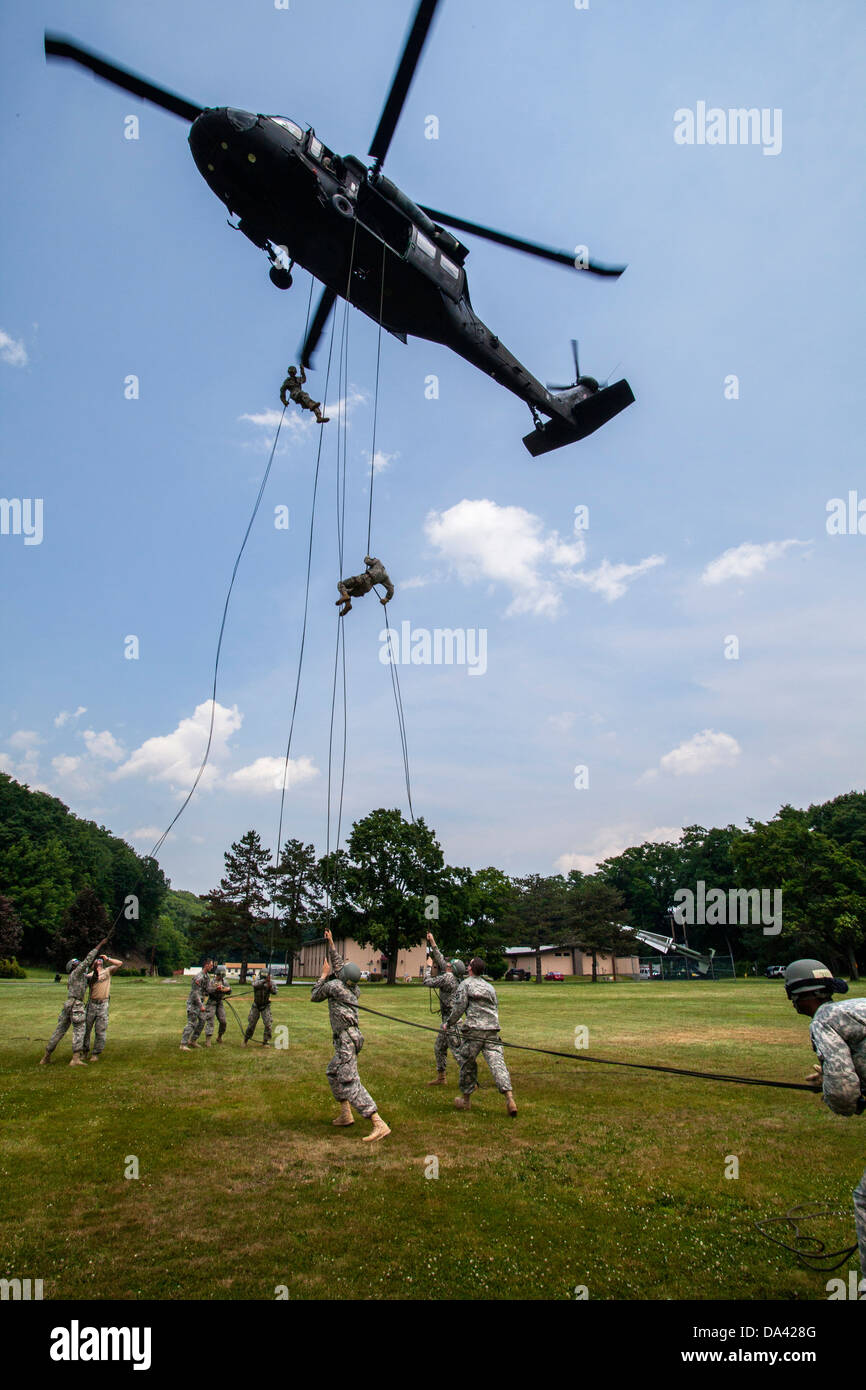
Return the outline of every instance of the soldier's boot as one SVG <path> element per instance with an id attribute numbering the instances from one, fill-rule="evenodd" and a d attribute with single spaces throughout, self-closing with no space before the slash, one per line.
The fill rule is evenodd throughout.
<path id="1" fill-rule="evenodd" d="M 206 1047 L 210 1047 L 212 1042 L 211 1036 L 206 1036 L 203 1045 Z"/>
<path id="2" fill-rule="evenodd" d="M 341 1103 L 340 1114 L 331 1122 L 335 1126 L 346 1126 L 354 1124 L 354 1118 L 351 1112 L 351 1105 L 347 1100 Z"/>
<path id="3" fill-rule="evenodd" d="M 197 1049 L 201 1046 L 196 1040 L 192 1040 L 189 1045 L 189 1049 Z"/>
<path id="4" fill-rule="evenodd" d="M 89 1056 L 87 1060 L 92 1063 L 99 1062 L 101 1053 L 94 1053 L 93 1055 Z"/>
<path id="5" fill-rule="evenodd" d="M 471 1108 L 471 1103 L 470 1096 L 461 1094 L 455 1098 L 454 1105 L 456 1109 L 467 1110 Z"/>
<path id="6" fill-rule="evenodd" d="M 505 1093 L 507 1113 L 508 1113 L 509 1117 L 514 1118 L 517 1116 L 517 1107 L 513 1097 L 513 1093 L 509 1091 Z"/>
<path id="7" fill-rule="evenodd" d="M 179 1050 L 187 1051 L 188 1052 L 193 1049 L 187 1044 L 181 1043 Z"/>
<path id="8" fill-rule="evenodd" d="M 49 1064 L 51 1060 L 51 1053 L 46 1049 L 43 1056 L 40 1059 L 39 1064 L 44 1065 Z"/>
<path id="9" fill-rule="evenodd" d="M 221 1031 L 218 1035 L 217 1040 L 217 1044 L 222 1044 L 223 1040 L 224 1033 Z"/>
<path id="10" fill-rule="evenodd" d="M 321 409 L 318 405 L 315 409 L 316 420 L 318 424 L 322 425 L 329 422 L 329 417 L 323 417 L 321 413 Z"/>
<path id="11" fill-rule="evenodd" d="M 77 1065 L 81 1066 L 85 1065 L 80 1052 L 74 1052 L 69 1064 L 70 1066 Z"/>
<path id="12" fill-rule="evenodd" d="M 373 1128 L 370 1134 L 363 1137 L 363 1142 L 370 1142 L 378 1140 L 386 1136 L 391 1133 L 390 1127 L 384 1122 L 377 1111 L 371 1117 Z"/>
<path id="13" fill-rule="evenodd" d="M 428 1082 L 427 1086 L 442 1085 L 446 1084 L 446 1075 L 445 1071 L 439 1071 L 435 1079 Z"/>

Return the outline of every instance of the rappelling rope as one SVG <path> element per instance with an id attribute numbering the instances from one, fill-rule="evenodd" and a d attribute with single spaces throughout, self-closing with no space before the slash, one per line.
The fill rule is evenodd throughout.
<path id="1" fill-rule="evenodd" d="M 711 1073 L 697 1070 L 650 1064 L 644 1064 L 558 1051 L 513 1043 L 500 1039 L 501 1045 L 512 1049 L 529 1051 L 580 1062 L 585 1062 L 687 1076 L 722 1082 L 731 1082 L 739 1084 L 808 1091 L 815 1095 L 814 1088 L 805 1084 L 746 1077 L 722 1073 Z M 439 1033 L 440 1029 L 401 1018 L 358 1004 L 359 1009 L 407 1026 Z"/>

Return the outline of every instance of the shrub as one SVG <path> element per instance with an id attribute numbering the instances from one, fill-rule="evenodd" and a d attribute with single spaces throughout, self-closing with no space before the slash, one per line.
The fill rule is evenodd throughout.
<path id="1" fill-rule="evenodd" d="M 20 979 L 27 978 L 26 971 L 18 964 L 17 959 L 13 958 L 4 960 L 0 960 L 0 978 L 7 979 Z"/>

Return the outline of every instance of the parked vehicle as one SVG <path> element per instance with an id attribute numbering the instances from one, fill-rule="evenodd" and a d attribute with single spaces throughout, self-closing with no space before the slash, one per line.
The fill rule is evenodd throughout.
<path id="1" fill-rule="evenodd" d="M 564 981 L 564 973 L 549 971 L 545 973 L 544 978 L 545 980 L 556 981 Z"/>
<path id="2" fill-rule="evenodd" d="M 784 977 L 785 967 L 781 965 L 769 965 L 765 971 L 766 978 L 777 978 Z"/>
<path id="3" fill-rule="evenodd" d="M 531 973 L 527 970 L 516 968 L 512 968 L 505 972 L 504 980 L 513 981 L 527 981 L 531 979 Z"/>

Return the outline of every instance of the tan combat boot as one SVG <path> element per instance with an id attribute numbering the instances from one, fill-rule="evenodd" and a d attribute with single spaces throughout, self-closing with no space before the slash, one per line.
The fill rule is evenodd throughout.
<path id="1" fill-rule="evenodd" d="M 204 1041 L 203 1046 L 207 1047 L 211 1047 L 211 1042 L 212 1040 L 210 1036 L 206 1036 Z"/>
<path id="2" fill-rule="evenodd" d="M 50 1063 L 51 1059 L 51 1054 L 47 1049 L 39 1062 L 40 1065 L 45 1065 Z"/>
<path id="3" fill-rule="evenodd" d="M 351 1112 L 351 1105 L 347 1100 L 341 1103 L 340 1114 L 331 1122 L 336 1126 L 346 1126 L 354 1124 L 354 1118 Z"/>
<path id="4" fill-rule="evenodd" d="M 69 1064 L 71 1066 L 76 1065 L 81 1066 L 85 1065 L 79 1052 L 74 1052 Z"/>
<path id="5" fill-rule="evenodd" d="M 180 1047 L 180 1051 L 181 1050 L 188 1052 L 192 1049 L 186 1044 L 181 1043 Z"/>
<path id="6" fill-rule="evenodd" d="M 377 1111 L 371 1117 L 373 1128 L 370 1134 L 363 1137 L 363 1142 L 368 1142 L 375 1141 L 384 1137 L 391 1133 L 390 1127 L 384 1122 Z"/>
<path id="7" fill-rule="evenodd" d="M 98 1062 L 100 1059 L 100 1053 L 95 1053 L 89 1057 L 88 1061 L 92 1063 Z"/>
<path id="8" fill-rule="evenodd" d="M 507 1113 L 508 1113 L 509 1117 L 514 1118 L 517 1116 L 517 1107 L 513 1097 L 513 1093 L 509 1091 L 505 1093 Z"/>
<path id="9" fill-rule="evenodd" d="M 461 1094 L 455 1098 L 454 1105 L 456 1109 L 467 1110 L 471 1108 L 470 1096 L 465 1096 Z"/>
<path id="10" fill-rule="evenodd" d="M 435 1079 L 428 1082 L 427 1086 L 442 1085 L 446 1084 L 446 1073 L 443 1071 L 439 1071 Z"/>

